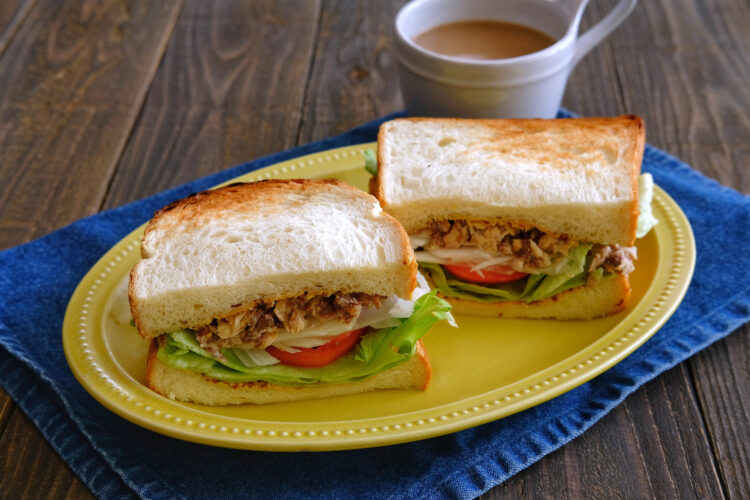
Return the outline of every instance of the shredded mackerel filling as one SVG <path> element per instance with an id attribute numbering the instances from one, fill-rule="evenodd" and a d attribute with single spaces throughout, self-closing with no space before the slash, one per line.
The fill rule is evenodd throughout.
<path id="1" fill-rule="evenodd" d="M 364 308 L 373 307 L 379 308 L 385 297 L 371 294 L 338 292 L 330 295 L 306 295 L 270 302 L 260 302 L 248 310 L 244 310 L 224 318 L 216 318 L 209 324 L 196 330 L 196 339 L 202 347 L 216 356 L 221 356 L 220 349 L 234 346 L 253 347 L 263 349 L 271 345 L 279 334 L 284 332 L 297 333 L 304 329 L 324 322 L 335 321 L 348 324 L 355 320 Z"/>
<path id="2" fill-rule="evenodd" d="M 522 228 L 508 223 L 460 220 L 432 221 L 427 227 L 414 234 L 428 238 L 429 242 L 421 248 L 429 251 L 435 248 L 447 249 L 476 248 L 494 256 L 506 256 L 511 258 L 505 265 L 522 272 L 533 272 L 548 267 L 566 257 L 571 249 L 579 245 L 579 241 L 570 238 L 564 234 L 545 233 L 537 229 Z M 602 267 L 609 272 L 619 272 L 627 275 L 634 270 L 633 261 L 636 257 L 636 248 L 616 245 L 594 245 L 591 251 L 592 259 L 589 271 Z"/>
<path id="3" fill-rule="evenodd" d="M 590 272 L 602 266 L 606 272 L 618 272 L 627 275 L 635 269 L 633 262 L 637 257 L 636 247 L 622 247 L 618 245 L 595 245 L 591 250 L 592 260 L 588 270 Z"/>

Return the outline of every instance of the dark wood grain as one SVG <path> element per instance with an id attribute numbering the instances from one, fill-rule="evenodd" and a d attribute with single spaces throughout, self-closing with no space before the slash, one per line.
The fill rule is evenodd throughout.
<path id="1" fill-rule="evenodd" d="M 49 444 L 35 428 L 32 423 L 17 407 L 13 412 L 0 442 L 0 472 L 0 498 L 14 499 L 23 498 L 38 499 L 42 498 L 59 499 L 87 499 L 95 497 L 60 458 Z"/>
<path id="2" fill-rule="evenodd" d="M 698 354 L 688 363 L 696 385 L 698 397 L 706 423 L 713 450 L 718 462 L 722 481 L 728 497 L 734 499 L 746 499 L 750 497 L 750 327 L 745 326 L 739 331 L 734 333 L 726 339 Z"/>
<path id="3" fill-rule="evenodd" d="M 683 364 L 644 386 L 643 390 L 637 392 L 624 406 L 634 431 L 638 438 L 639 449 L 647 466 L 649 490 L 659 496 L 669 498 L 720 498 L 723 493 L 699 409 L 686 372 L 687 367 Z"/>
<path id="4" fill-rule="evenodd" d="M 684 366 L 680 365 L 657 379 L 647 384 L 581 436 L 561 449 L 554 452 L 485 495 L 486 499 L 515 498 L 557 498 L 561 499 L 638 498 L 721 498 L 722 492 L 709 444 Z"/>
<path id="5" fill-rule="evenodd" d="M 622 97 L 614 53 L 615 49 L 613 39 L 617 35 L 626 30 L 631 29 L 632 13 L 630 18 L 612 35 L 586 55 L 573 70 L 569 78 L 562 105 L 575 113 L 585 116 L 615 116 L 626 112 L 626 106 Z M 613 0 L 591 2 L 584 13 L 579 33 L 583 34 L 609 10 L 614 4 Z"/>
<path id="6" fill-rule="evenodd" d="M 4 29 L 0 43 L 0 148 L 2 156 L 0 179 L 0 248 L 18 244 L 98 210 L 110 178 L 181 7 L 181 0 L 164 2 L 147 6 L 111 1 L 97 3 L 70 1 L 64 2 L 39 0 L 19 3 L 9 16 L 13 2 L 3 3 Z M 3 390 L 0 399 L 1 456 L 6 460 L 0 467 L 6 491 L 14 494 L 26 491 L 27 497 L 45 496 L 56 497 L 57 490 L 39 480 L 35 496 L 26 490 L 29 477 L 45 476 L 45 463 L 58 464 L 51 471 L 66 477 L 74 492 L 85 489 L 28 421 L 24 421 Z M 20 461 L 13 458 L 19 453 L 29 460 Z M 12 453 L 7 450 L 11 446 L 21 448 Z M 16 434 L 26 437 L 26 441 L 17 439 Z"/>
<path id="7" fill-rule="evenodd" d="M 13 401 L 5 390 L 0 386 L 0 439 L 2 436 L 4 431 L 8 424 L 10 420 L 10 416 L 13 410 L 14 405 Z"/>
<path id="8" fill-rule="evenodd" d="M 182 4 L 182 0 L 133 4 L 113 0 L 96 3 L 89 2 L 40 0 L 34 7 L 0 59 L 0 149 L 3 153 L 3 163 L 13 167 L 0 170 L 0 243 L 0 249 L 23 242 L 98 210 L 115 166 L 146 93 Z"/>
<path id="9" fill-rule="evenodd" d="M 1 56 L 9 42 L 15 34 L 37 0 L 5 0 L 0 3 L 0 54 Z"/>
<path id="10" fill-rule="evenodd" d="M 647 118 L 647 134 L 649 142 L 670 151 L 702 172 L 745 193 L 750 192 L 750 171 L 747 167 L 748 153 L 747 140 L 750 135 L 750 115 L 747 111 L 750 100 L 750 88 L 747 84 L 750 73 L 750 59 L 745 57 L 750 49 L 750 10 L 745 2 L 688 2 L 675 9 L 674 2 L 642 2 L 626 25 L 612 37 L 611 48 L 625 108 Z"/>
<path id="11" fill-rule="evenodd" d="M 404 0 L 393 0 L 378 2 L 359 1 L 343 2 L 328 0 L 324 4 L 314 62 L 305 100 L 304 114 L 297 141 L 304 143 L 339 133 L 377 117 L 402 108 L 395 56 L 392 47 L 392 21 L 399 7 L 404 4 Z"/>
<path id="12" fill-rule="evenodd" d="M 115 177 L 105 207 L 115 206 L 226 168 L 239 163 L 293 146 L 301 114 L 305 87 L 318 25 L 319 7 L 317 2 L 294 0 L 279 2 L 196 1 L 190 0 L 184 9 Z"/>

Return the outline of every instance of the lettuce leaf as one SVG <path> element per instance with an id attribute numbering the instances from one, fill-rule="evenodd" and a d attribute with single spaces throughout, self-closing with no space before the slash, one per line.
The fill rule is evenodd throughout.
<path id="1" fill-rule="evenodd" d="M 365 150 L 363 154 L 365 159 L 365 170 L 373 176 L 377 175 L 378 170 L 377 159 L 375 151 L 370 149 L 371 150 Z"/>
<path id="2" fill-rule="evenodd" d="M 461 298 L 483 302 L 514 301 L 523 301 L 530 302 L 544 299 L 578 286 L 585 284 L 589 278 L 587 256 L 592 244 L 583 244 L 570 251 L 571 258 L 559 273 L 553 275 L 541 274 L 530 275 L 526 278 L 514 282 L 489 286 L 467 282 L 449 277 L 440 265 L 432 263 L 420 263 L 420 269 L 429 274 L 436 287 L 444 296 Z M 594 280 L 605 279 L 615 276 L 614 274 L 604 275 L 603 269 L 597 269 L 590 278 Z"/>
<path id="3" fill-rule="evenodd" d="M 356 351 L 348 353 L 329 365 L 313 368 L 296 367 L 280 364 L 265 366 L 248 367 L 241 363 L 232 349 L 222 349 L 225 361 L 214 358 L 198 344 L 192 330 L 182 330 L 168 334 L 166 345 L 160 348 L 157 354 L 160 360 L 176 368 L 202 373 L 212 378 L 232 383 L 260 380 L 287 386 L 302 386 L 314 383 L 342 383 L 362 380 L 407 361 L 414 355 L 417 341 L 438 321 L 446 320 L 452 323 L 453 319 L 450 313 L 451 306 L 433 291 L 416 300 L 413 316 L 401 320 L 398 326 L 374 331 L 364 335 Z"/>
<path id="4" fill-rule="evenodd" d="M 653 188 L 654 185 L 652 176 L 648 172 L 639 176 L 638 185 L 638 189 L 639 193 L 638 204 L 639 215 L 637 221 L 636 237 L 640 238 L 646 235 L 659 221 L 654 216 L 652 210 Z"/>
<path id="5" fill-rule="evenodd" d="M 559 273 L 552 275 L 546 275 L 533 290 L 529 290 L 526 296 L 522 297 L 523 300 L 530 301 L 541 300 L 552 296 L 566 290 L 585 283 L 586 279 L 586 258 L 593 244 L 583 244 L 572 249 L 569 253 L 570 259 Z"/>

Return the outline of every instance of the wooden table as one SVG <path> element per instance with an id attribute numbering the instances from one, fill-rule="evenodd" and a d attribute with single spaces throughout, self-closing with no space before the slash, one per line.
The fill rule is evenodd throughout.
<path id="1" fill-rule="evenodd" d="M 403 1 L 346 1 L 312 0 L 250 1 L 163 0 L 159 1 L 1 0 L 0 5 L 0 249 L 23 243 L 82 217 L 135 200 L 238 163 L 335 134 L 402 107 L 391 37 L 392 18 Z M 750 498 L 750 329 L 746 326 L 644 386 L 582 436 L 489 492 L 486 497 L 623 498 Z M 572 76 L 563 105 L 586 116 L 637 113 L 646 119 L 649 143 L 675 154 L 708 176 L 745 193 L 750 193 L 750 7 L 746 0 L 643 0 L 627 22 L 579 65 Z M 0 497 L 53 498 L 91 495 L 4 391 L 0 390 Z M 593 1 L 586 12 L 584 26 L 592 24 L 614 1 Z"/>

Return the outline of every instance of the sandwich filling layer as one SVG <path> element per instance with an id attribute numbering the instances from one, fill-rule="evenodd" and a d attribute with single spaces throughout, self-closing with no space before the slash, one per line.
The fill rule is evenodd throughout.
<path id="1" fill-rule="evenodd" d="M 207 350 L 198 342 L 195 330 L 182 330 L 162 335 L 159 339 L 158 358 L 163 362 L 175 368 L 201 373 L 213 379 L 232 383 L 259 381 L 293 387 L 322 383 L 341 383 L 361 381 L 407 361 L 414 355 L 417 343 L 433 324 L 441 320 L 446 320 L 453 324 L 449 303 L 436 296 L 436 291 L 431 291 L 412 301 L 401 301 L 410 303 L 409 311 L 404 311 L 404 304 L 385 299 L 379 309 L 367 308 L 361 311 L 358 318 L 348 325 L 342 324 L 345 329 L 357 328 L 358 324 L 369 323 L 370 327 L 366 329 L 353 348 L 330 363 L 321 366 L 305 367 L 276 362 L 267 364 L 259 353 L 272 357 L 265 349 L 230 347 L 221 347 L 218 353 Z M 279 333 L 277 339 L 286 339 L 289 334 L 303 341 L 319 337 L 320 329 L 308 328 L 295 334 Z M 388 319 L 379 318 L 373 310 L 386 310 L 400 317 L 392 316 Z M 273 346 L 279 346 L 284 343 L 277 340 Z"/>
<path id="2" fill-rule="evenodd" d="M 362 293 L 337 292 L 330 295 L 320 295 L 304 294 L 300 296 L 274 301 L 260 301 L 250 308 L 236 313 L 224 318 L 215 318 L 211 323 L 196 330 L 196 339 L 203 348 L 219 357 L 221 348 L 234 347 L 264 349 L 274 343 L 282 333 L 296 334 L 306 329 L 332 323 L 344 325 L 351 325 L 365 309 L 379 309 L 387 297 Z"/>
<path id="3" fill-rule="evenodd" d="M 636 268 L 637 248 L 579 241 L 566 235 L 547 232 L 518 223 L 499 221 L 458 219 L 433 221 L 409 236 L 421 269 L 444 296 L 461 298 L 484 302 L 515 301 L 531 302 L 548 298 L 570 289 L 611 278 L 618 274 L 626 276 Z M 652 213 L 653 181 L 648 173 L 639 178 L 639 210 L 636 237 L 643 237 L 657 222 Z"/>
<path id="4" fill-rule="evenodd" d="M 580 246 L 580 242 L 563 235 L 543 232 L 534 228 L 527 229 L 511 223 L 470 220 L 443 220 L 431 222 L 427 227 L 410 236 L 418 261 L 442 264 L 472 264 L 471 271 L 481 274 L 481 270 L 499 266 L 519 273 L 534 274 L 556 274 L 570 258 L 571 250 Z M 636 247 L 622 247 L 618 245 L 595 245 L 591 251 L 593 256 L 589 271 L 602 267 L 607 271 L 628 274 L 634 270 L 633 262 L 637 256 Z"/>

